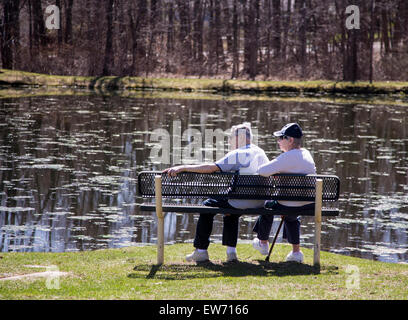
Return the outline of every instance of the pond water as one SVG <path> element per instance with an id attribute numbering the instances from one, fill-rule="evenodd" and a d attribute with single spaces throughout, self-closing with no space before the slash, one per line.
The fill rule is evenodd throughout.
<path id="1" fill-rule="evenodd" d="M 258 145 L 263 148 L 271 160 L 280 153 L 272 133 L 288 122 L 299 122 L 305 133 L 304 146 L 312 152 L 320 174 L 337 174 L 341 180 L 340 217 L 324 218 L 322 229 L 322 250 L 359 257 L 390 262 L 408 262 L 408 108 L 403 106 L 354 103 L 301 102 L 284 100 L 268 100 L 222 97 L 215 99 L 184 99 L 107 97 L 95 95 L 72 95 L 0 99 L 0 252 L 41 251 L 61 252 L 112 248 L 156 242 L 156 219 L 154 213 L 139 212 L 138 204 L 142 202 L 137 196 L 137 173 L 143 170 L 162 169 L 169 167 L 151 156 L 156 145 L 151 136 L 159 129 L 170 134 L 170 160 L 177 153 L 181 160 L 188 161 L 189 132 L 202 133 L 201 150 L 206 160 L 218 158 L 220 147 L 205 142 L 206 129 L 226 131 L 233 125 L 248 120 L 257 131 Z M 168 213 L 165 219 L 165 239 L 167 243 L 192 242 L 198 215 Z M 302 245 L 312 248 L 313 239 L 313 217 L 302 218 L 301 237 Z M 242 216 L 240 222 L 240 242 L 250 241 L 254 235 L 252 230 L 256 217 Z M 219 216 L 214 226 L 212 240 L 216 242 L 221 240 L 222 220 Z M 173 134 L 178 135 L 179 140 L 174 140 Z"/>

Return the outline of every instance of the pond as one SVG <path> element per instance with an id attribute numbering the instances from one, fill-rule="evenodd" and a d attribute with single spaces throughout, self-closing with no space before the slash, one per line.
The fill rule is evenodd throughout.
<path id="1" fill-rule="evenodd" d="M 408 107 L 396 104 L 380 104 L 308 100 L 216 96 L 211 99 L 193 99 L 109 96 L 82 94 L 80 95 L 29 97 L 0 99 L 0 252 L 47 251 L 56 252 L 75 251 L 122 247 L 156 242 L 156 219 L 154 213 L 140 212 L 138 206 L 142 201 L 137 195 L 137 173 L 143 170 L 163 169 L 169 166 L 168 160 L 193 161 L 190 155 L 197 151 L 203 155 L 203 160 L 212 161 L 228 150 L 227 146 L 217 145 L 204 137 L 208 132 L 225 131 L 235 124 L 249 121 L 255 130 L 258 145 L 265 150 L 270 160 L 280 154 L 273 133 L 289 122 L 299 122 L 305 133 L 304 146 L 312 152 L 319 174 L 337 174 L 341 180 L 340 217 L 323 218 L 322 235 L 322 250 L 364 258 L 390 262 L 408 262 Z M 198 215 L 168 213 L 165 219 L 165 239 L 167 243 L 192 242 Z M 159 132 L 167 132 L 170 136 L 170 150 L 166 161 L 157 161 L 157 143 L 153 136 Z M 242 216 L 240 222 L 239 242 L 249 242 L 254 236 L 252 230 L 256 217 Z M 313 217 L 302 218 L 301 241 L 303 246 L 313 248 Z M 222 218 L 217 217 L 211 240 L 217 242 L 221 240 Z M 201 140 L 191 141 L 191 132 L 202 136 Z"/>

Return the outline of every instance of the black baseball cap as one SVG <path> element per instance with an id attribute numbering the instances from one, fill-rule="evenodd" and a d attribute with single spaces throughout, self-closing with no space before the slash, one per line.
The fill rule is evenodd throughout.
<path id="1" fill-rule="evenodd" d="M 296 123 L 290 123 L 286 125 L 279 131 L 274 132 L 274 136 L 278 137 L 282 136 L 286 136 L 295 138 L 299 138 L 303 136 L 302 130 L 300 126 Z"/>

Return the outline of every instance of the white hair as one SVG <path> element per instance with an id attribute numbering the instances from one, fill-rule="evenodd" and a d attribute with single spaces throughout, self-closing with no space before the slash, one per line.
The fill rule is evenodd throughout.
<path id="1" fill-rule="evenodd" d="M 251 126 L 252 125 L 248 122 L 244 122 L 244 123 L 237 125 L 231 127 L 231 136 L 240 136 L 243 134 L 245 134 L 246 139 L 250 141 L 252 141 L 253 137 Z"/>

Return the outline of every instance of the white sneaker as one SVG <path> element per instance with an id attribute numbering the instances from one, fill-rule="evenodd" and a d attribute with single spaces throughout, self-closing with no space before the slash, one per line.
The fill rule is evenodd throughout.
<path id="1" fill-rule="evenodd" d="M 269 246 L 270 245 L 261 243 L 259 239 L 258 238 L 254 238 L 252 244 L 254 249 L 258 250 L 262 255 L 268 255 L 269 251 Z"/>
<path id="2" fill-rule="evenodd" d="M 237 253 L 235 252 L 230 252 L 232 253 L 227 253 L 227 262 L 231 263 L 233 262 L 237 262 L 239 261 L 237 257 Z"/>
<path id="3" fill-rule="evenodd" d="M 294 252 L 292 251 L 287 255 L 286 260 L 287 262 L 292 261 L 300 263 L 303 263 L 304 259 L 304 256 L 302 252 L 301 251 L 297 252 Z"/>
<path id="4" fill-rule="evenodd" d="M 193 261 L 200 262 L 204 262 L 209 260 L 209 258 L 208 251 L 200 252 L 196 249 L 192 254 L 186 256 L 186 260 L 189 262 Z"/>

